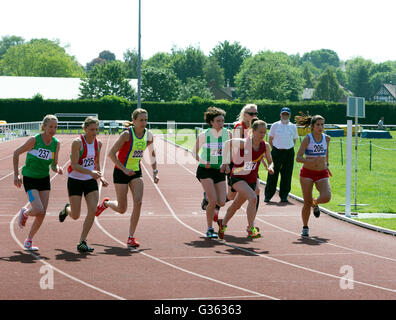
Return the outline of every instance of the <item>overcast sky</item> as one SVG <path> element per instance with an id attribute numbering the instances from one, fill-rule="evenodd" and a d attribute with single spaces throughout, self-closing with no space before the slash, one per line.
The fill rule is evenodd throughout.
<path id="1" fill-rule="evenodd" d="M 217 44 L 226 40 L 239 42 L 254 54 L 262 50 L 281 51 L 291 54 L 303 54 L 310 51 L 324 48 L 334 50 L 343 61 L 358 56 L 377 62 L 396 60 L 396 44 L 395 39 L 396 27 L 396 0 L 251 0 L 141 0 L 142 16 L 142 33 L 141 48 L 143 58 L 147 59 L 157 52 L 171 52 L 172 47 L 186 48 L 190 45 L 199 46 L 207 56 Z M 21 36 L 27 41 L 33 38 L 59 39 L 62 46 L 68 45 L 68 53 L 74 56 L 83 65 L 95 58 L 102 50 L 109 50 L 115 54 L 117 59 L 123 60 L 123 53 L 128 49 L 138 49 L 138 0 L 1 0 L 0 36 L 13 35 Z"/>

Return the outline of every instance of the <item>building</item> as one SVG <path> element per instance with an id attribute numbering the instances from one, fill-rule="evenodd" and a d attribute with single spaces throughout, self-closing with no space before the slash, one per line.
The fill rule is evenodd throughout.
<path id="1" fill-rule="evenodd" d="M 79 99 L 81 78 L 40 77 L 27 77 L 5 76 L 0 76 L 0 99 L 19 98 L 24 98 L 29 99 L 38 94 L 39 94 L 45 99 L 73 100 L 74 99 Z M 137 89 L 137 79 L 131 79 L 130 83 L 133 88 Z"/>
<path id="2" fill-rule="evenodd" d="M 377 90 L 372 99 L 373 101 L 390 102 L 396 103 L 396 85 L 390 84 L 382 84 L 378 90 Z"/>

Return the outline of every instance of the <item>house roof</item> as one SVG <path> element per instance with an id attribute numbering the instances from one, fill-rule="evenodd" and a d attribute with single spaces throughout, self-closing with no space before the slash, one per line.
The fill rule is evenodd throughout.
<path id="1" fill-rule="evenodd" d="M 70 100 L 79 98 L 80 91 L 79 86 L 80 88 L 81 78 L 70 78 L 48 77 L 27 77 L 5 76 L 0 76 L 0 99 L 15 98 L 31 98 L 37 94 L 41 94 L 44 99 L 59 99 Z M 137 79 L 131 79 L 130 83 L 132 87 L 137 88 Z"/>
<path id="2" fill-rule="evenodd" d="M 391 95 L 395 98 L 396 98 L 396 85 L 390 84 L 383 84 L 383 85 Z"/>

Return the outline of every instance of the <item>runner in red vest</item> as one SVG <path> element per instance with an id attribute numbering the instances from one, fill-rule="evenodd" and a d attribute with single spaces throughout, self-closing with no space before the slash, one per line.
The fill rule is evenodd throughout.
<path id="1" fill-rule="evenodd" d="M 98 133 L 99 121 L 96 117 L 89 117 L 85 119 L 83 126 L 84 134 L 74 140 L 71 147 L 71 163 L 68 168 L 68 184 L 67 184 L 70 203 L 66 204 L 59 214 L 59 219 L 62 223 L 68 215 L 75 220 L 79 219 L 81 211 L 81 207 L 82 195 L 84 194 L 87 205 L 88 212 L 83 225 L 83 229 L 81 234 L 80 241 L 77 245 L 78 252 L 91 252 L 95 249 L 87 246 L 86 238 L 93 224 L 99 197 L 97 179 L 101 180 L 104 187 L 108 186 L 108 182 L 102 176 L 99 162 L 102 143 L 95 138 Z"/>
<path id="2" fill-rule="evenodd" d="M 228 209 L 224 219 L 218 219 L 219 230 L 218 235 L 220 239 L 224 239 L 224 235 L 229 221 L 240 207 L 248 200 L 247 213 L 248 226 L 247 230 L 249 238 L 258 238 L 262 236 L 258 233 L 259 230 L 254 225 L 255 218 L 257 213 L 256 208 L 257 196 L 255 191 L 257 186 L 258 172 L 260 163 L 264 164 L 270 174 L 273 174 L 273 164 L 269 144 L 263 140 L 266 134 L 267 126 L 265 122 L 254 118 L 251 123 L 251 129 L 248 137 L 241 139 L 234 138 L 226 143 L 223 160 L 223 164 L 221 170 L 227 170 L 227 164 L 230 159 L 230 143 L 232 143 L 232 158 L 234 163 L 231 174 L 230 180 L 230 184 L 237 194 L 232 204 Z"/>

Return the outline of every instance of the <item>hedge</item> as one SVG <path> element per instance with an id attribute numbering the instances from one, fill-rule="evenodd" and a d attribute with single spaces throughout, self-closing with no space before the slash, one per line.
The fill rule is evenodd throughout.
<path id="1" fill-rule="evenodd" d="M 107 120 L 121 120 L 130 119 L 132 112 L 138 104 L 119 97 L 105 97 L 101 99 L 75 100 L 45 100 L 37 97 L 32 99 L 0 99 L 0 120 L 5 120 L 9 123 L 20 122 L 40 121 L 46 114 L 65 113 L 98 113 L 100 119 Z M 203 113 L 210 106 L 215 106 L 223 109 L 227 112 L 225 122 L 234 122 L 245 103 L 220 100 L 214 101 L 194 98 L 187 102 L 142 102 L 142 107 L 149 111 L 149 121 L 164 122 L 171 120 L 178 122 L 204 122 Z M 281 108 L 286 106 L 291 109 L 293 117 L 301 111 L 305 113 L 319 114 L 325 117 L 327 123 L 346 123 L 346 120 L 351 118 L 346 117 L 346 103 L 339 103 L 322 101 L 308 102 L 279 102 L 257 101 L 259 118 L 271 123 L 278 120 Z M 376 124 L 381 116 L 385 116 L 385 124 L 396 124 L 396 104 L 373 102 L 366 102 L 366 117 L 358 120 L 362 124 Z M 74 118 L 63 118 L 60 120 L 77 120 Z"/>

